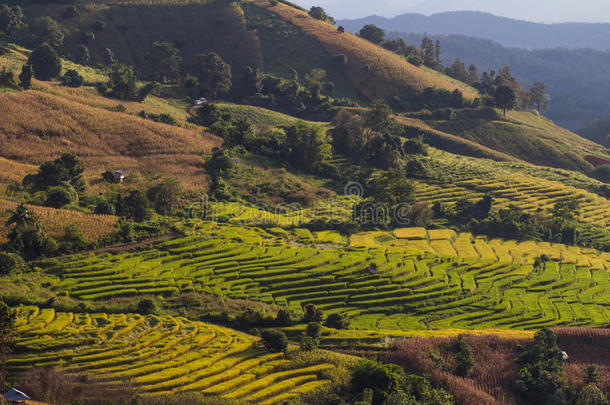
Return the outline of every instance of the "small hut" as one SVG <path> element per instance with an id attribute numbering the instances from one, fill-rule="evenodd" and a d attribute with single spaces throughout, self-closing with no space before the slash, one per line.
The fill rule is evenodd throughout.
<path id="1" fill-rule="evenodd" d="M 114 179 L 116 183 L 122 183 L 128 175 L 125 171 L 121 170 L 118 170 L 114 172 Z"/>
<path id="2" fill-rule="evenodd" d="M 27 403 L 25 401 L 32 399 L 24 393 L 14 388 L 11 388 L 10 390 L 5 393 L 4 398 L 9 404 L 23 404 Z"/>

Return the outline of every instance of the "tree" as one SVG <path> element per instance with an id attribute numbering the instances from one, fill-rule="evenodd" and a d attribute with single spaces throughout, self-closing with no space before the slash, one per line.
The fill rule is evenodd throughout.
<path id="1" fill-rule="evenodd" d="M 406 140 L 403 145 L 403 150 L 405 154 L 412 155 L 417 155 L 428 156 L 428 145 L 424 143 L 422 135 L 419 137 Z"/>
<path id="2" fill-rule="evenodd" d="M 61 61 L 56 51 L 47 43 L 43 43 L 33 50 L 28 60 L 28 64 L 32 66 L 35 77 L 40 80 L 50 80 L 59 76 L 62 69 Z"/>
<path id="3" fill-rule="evenodd" d="M 375 405 L 382 404 L 392 393 L 401 391 L 407 384 L 406 376 L 403 369 L 399 366 L 394 364 L 385 364 L 371 360 L 361 360 L 353 370 L 351 376 L 351 382 L 352 390 L 356 393 L 361 393 L 367 388 L 373 390 L 373 399 L 372 403 Z"/>
<path id="4" fill-rule="evenodd" d="M 526 98 L 528 102 L 528 106 L 537 108 L 535 110 L 541 111 L 546 110 L 548 106 L 548 99 L 546 93 L 547 92 L 546 85 L 542 82 L 537 82 L 526 92 Z"/>
<path id="5" fill-rule="evenodd" d="M 542 329 L 536 333 L 533 346 L 520 355 L 516 362 L 520 365 L 518 377 L 514 384 L 516 390 L 521 396 L 525 403 L 532 404 L 556 404 L 565 403 L 565 394 L 567 383 L 563 371 L 563 356 L 557 345 L 557 341 L 555 333 L 549 329 Z"/>
<path id="6" fill-rule="evenodd" d="M 200 54 L 196 56 L 197 65 L 196 74 L 198 78 L 201 90 L 211 99 L 215 99 L 220 94 L 226 93 L 232 88 L 232 82 L 231 65 L 225 63 L 221 57 L 213 52 L 206 54 Z"/>
<path id="7" fill-rule="evenodd" d="M 64 187 L 67 185 L 73 188 L 79 193 L 83 193 L 86 189 L 87 185 L 83 176 L 84 168 L 81 160 L 73 152 L 63 152 L 59 158 L 53 161 L 48 161 L 41 164 L 36 175 L 29 175 L 24 178 L 23 184 L 27 186 L 31 186 L 36 190 L 47 190 L 51 187 L 61 186 Z"/>
<path id="8" fill-rule="evenodd" d="M 45 43 L 56 49 L 63 45 L 64 35 L 58 23 L 52 18 L 48 16 L 44 16 L 35 19 L 30 28 L 30 32 L 32 36 L 32 45 L 38 46 Z"/>
<path id="9" fill-rule="evenodd" d="M 455 344 L 457 366 L 456 367 L 456 375 L 463 377 L 467 377 L 471 372 L 474 365 L 474 360 L 472 354 L 472 350 L 470 346 L 463 337 L 462 335 L 459 335 Z"/>
<path id="10" fill-rule="evenodd" d="M 262 332 L 261 337 L 262 338 L 264 347 L 269 351 L 274 352 L 285 352 L 287 348 L 288 344 L 288 340 L 284 332 L 277 330 L 267 330 Z"/>
<path id="11" fill-rule="evenodd" d="M 421 48 L 423 60 L 424 65 L 434 69 L 438 69 L 439 60 L 438 62 L 436 48 L 434 42 L 431 38 L 427 36 L 423 38 Z"/>
<path id="12" fill-rule="evenodd" d="M 304 311 L 303 322 L 307 323 L 316 322 L 321 322 L 323 318 L 323 314 L 322 311 L 313 304 L 309 303 L 304 306 Z"/>
<path id="13" fill-rule="evenodd" d="M 103 56 L 104 64 L 108 66 L 111 66 L 117 63 L 117 61 L 113 51 L 109 48 L 105 48 L 103 52 Z"/>
<path id="14" fill-rule="evenodd" d="M 310 16 L 318 20 L 320 20 L 335 25 L 336 23 L 335 19 L 326 13 L 322 7 L 318 7 L 314 6 L 310 8 L 309 14 Z"/>
<path id="15" fill-rule="evenodd" d="M 20 254 L 24 259 L 29 260 L 34 259 L 48 253 L 52 253 L 56 248 L 54 241 L 46 237 L 43 229 L 36 215 L 21 203 L 15 210 L 10 212 L 9 218 L 6 223 L 7 226 L 13 226 L 7 237 L 8 241 L 5 245 L 6 250 L 12 252 Z"/>
<path id="16" fill-rule="evenodd" d="M 150 299 L 143 299 L 138 302 L 136 312 L 142 315 L 148 315 L 156 313 L 157 309 L 155 303 Z"/>
<path id="17" fill-rule="evenodd" d="M 18 86 L 16 81 L 14 72 L 3 67 L 1 71 L 0 72 L 0 87 L 17 88 Z"/>
<path id="18" fill-rule="evenodd" d="M 138 96 L 138 91 L 136 83 L 136 77 L 133 68 L 129 66 L 119 64 L 115 64 L 109 74 L 109 80 L 107 84 L 107 88 L 108 90 L 107 95 L 113 98 L 124 100 L 137 100 Z"/>
<path id="19" fill-rule="evenodd" d="M 286 160 L 294 167 L 302 170 L 306 172 L 314 173 L 319 169 L 321 164 L 329 159 L 332 154 L 332 148 L 326 140 L 326 135 L 323 129 L 316 125 L 311 125 L 299 120 L 297 124 L 284 128 L 286 135 L 286 141 L 282 153 Z"/>
<path id="20" fill-rule="evenodd" d="M 316 339 L 318 339 L 321 335 L 322 325 L 318 322 L 309 322 L 307 326 L 306 327 L 305 332 L 306 336 Z"/>
<path id="21" fill-rule="evenodd" d="M 142 222 L 150 218 L 150 214 L 148 210 L 149 203 L 144 192 L 137 190 L 131 191 L 126 198 L 122 199 L 117 213 L 122 216 L 133 220 L 137 222 Z"/>
<path id="22" fill-rule="evenodd" d="M 32 78 L 34 74 L 33 69 L 31 64 L 27 63 L 22 66 L 21 74 L 20 72 L 19 78 L 21 87 L 26 90 L 31 88 L 31 84 Z"/>
<path id="23" fill-rule="evenodd" d="M 153 74 L 154 79 L 162 82 L 173 81 L 176 77 L 179 71 L 180 66 L 182 62 L 182 58 L 178 49 L 171 42 L 162 42 L 156 41 L 153 45 L 152 49 L 146 53 L 145 57 Z"/>
<path id="24" fill-rule="evenodd" d="M 15 31 L 19 27 L 23 26 L 25 19 L 22 8 L 18 5 L 11 7 L 5 3 L 1 3 L 0 6 L 0 31 L 8 35 L 12 35 Z"/>
<path id="25" fill-rule="evenodd" d="M 182 187 L 179 181 L 173 177 L 167 177 L 147 191 L 147 196 L 153 207 L 157 212 L 163 215 L 170 215 L 176 212 L 179 205 L 182 192 Z"/>
<path id="26" fill-rule="evenodd" d="M 501 86 L 497 88 L 495 95 L 495 103 L 496 107 L 502 109 L 505 117 L 507 111 L 512 109 L 516 107 L 517 101 L 517 97 L 515 91 L 511 88 L 507 86 Z"/>
<path id="27" fill-rule="evenodd" d="M 211 156 L 205 160 L 204 167 L 207 173 L 211 176 L 213 180 L 217 180 L 221 178 L 229 177 L 233 169 L 235 164 L 225 150 L 221 148 L 213 148 Z"/>
<path id="28" fill-rule="evenodd" d="M 25 263 L 23 259 L 19 255 L 15 253 L 5 252 L 0 252 L 0 275 L 7 275 L 23 270 L 25 267 Z"/>
<path id="29" fill-rule="evenodd" d="M 275 325 L 278 326 L 283 327 L 290 326 L 292 325 L 292 321 L 290 313 L 287 309 L 286 309 L 281 308 L 278 312 L 275 319 Z"/>
<path id="30" fill-rule="evenodd" d="M 67 187 L 57 186 L 49 188 L 47 195 L 47 199 L 45 205 L 50 207 L 57 208 L 61 208 L 65 206 L 74 202 L 79 197 L 75 192 L 71 193 Z"/>
<path id="31" fill-rule="evenodd" d="M 412 182 L 407 179 L 402 170 L 394 169 L 387 171 L 383 171 L 375 174 L 368 180 L 368 189 L 370 197 L 376 202 L 386 204 L 393 208 L 401 204 L 408 204 L 414 202 L 415 198 L 415 188 Z"/>
<path id="32" fill-rule="evenodd" d="M 0 362 L 2 370 L 1 371 L 1 382 L 0 391 L 4 394 L 6 387 L 6 364 L 10 355 L 12 352 L 14 347 L 16 334 L 16 312 L 12 310 L 2 301 L 0 301 Z"/>
<path id="33" fill-rule="evenodd" d="M 64 75 L 60 77 L 61 83 L 66 86 L 75 88 L 80 87 L 84 84 L 84 78 L 75 70 L 69 68 Z"/>
<path id="34" fill-rule="evenodd" d="M 114 205 L 107 201 L 100 201 L 96 206 L 94 213 L 100 215 L 115 215 L 116 211 Z"/>
<path id="35" fill-rule="evenodd" d="M 585 384 L 597 384 L 600 382 L 601 374 L 599 371 L 598 367 L 595 365 L 589 365 L 584 368 L 585 376 L 584 380 Z"/>
<path id="36" fill-rule="evenodd" d="M 243 95 L 245 97 L 249 97 L 254 96 L 262 92 L 263 88 L 263 84 L 264 74 L 257 68 L 253 68 L 248 66 L 244 73 L 244 77 L 242 81 Z"/>
<path id="37" fill-rule="evenodd" d="M 379 45 L 383 43 L 385 39 L 385 31 L 373 24 L 366 24 L 359 32 L 359 36 L 375 44 Z"/>
<path id="38" fill-rule="evenodd" d="M 327 327 L 335 329 L 347 329 L 349 325 L 349 320 L 343 315 L 339 313 L 331 313 L 327 318 L 324 324 Z"/>
<path id="39" fill-rule="evenodd" d="M 465 83 L 469 83 L 470 77 L 465 65 L 460 59 L 456 58 L 451 66 L 447 70 L 447 74 L 452 77 L 456 79 Z"/>
<path id="40" fill-rule="evenodd" d="M 90 54 L 89 49 L 86 45 L 82 44 L 81 44 L 77 46 L 75 53 L 75 59 L 79 64 L 86 65 L 89 63 L 90 59 Z"/>

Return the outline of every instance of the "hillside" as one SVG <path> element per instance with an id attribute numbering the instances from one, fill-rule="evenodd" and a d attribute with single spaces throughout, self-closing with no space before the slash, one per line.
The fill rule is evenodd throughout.
<path id="1" fill-rule="evenodd" d="M 7 363 L 9 385 L 47 404 L 134 405 L 357 404 L 522 405 L 523 387 L 538 386 L 540 373 L 558 383 L 531 403 L 582 405 L 581 396 L 609 396 L 607 359 L 593 357 L 610 323 L 610 188 L 604 178 L 610 150 L 554 124 L 536 111 L 501 111 L 501 94 L 484 98 L 469 86 L 427 67 L 417 67 L 400 56 L 313 16 L 286 1 L 107 1 L 64 4 L 33 1 L 24 6 L 31 28 L 21 26 L 0 48 L 0 350 L 14 346 Z M 35 46 L 40 27 L 66 35 L 64 45 Z M 73 57 L 85 41 L 93 59 Z M 527 381 L 517 379 L 534 369 L 542 371 Z M 39 80 L 28 81 L 28 59 Z M 103 55 L 112 47 L 121 65 Z M 222 55 L 197 58 L 198 53 L 215 51 Z M 0 7 L 1 17 L 20 10 Z M 31 18 L 49 14 L 54 20 Z"/>
<path id="2" fill-rule="evenodd" d="M 479 72 L 497 70 L 503 66 L 509 65 L 514 76 L 527 87 L 538 81 L 545 82 L 550 99 L 548 109 L 543 113 L 562 126 L 574 130 L 579 129 L 583 122 L 602 117 L 610 113 L 610 104 L 608 83 L 606 79 L 609 73 L 610 59 L 609 52 L 589 49 L 526 49 L 505 47 L 494 41 L 459 35 L 432 35 L 433 40 L 440 41 L 442 50 L 441 58 L 445 66 L 450 66 L 457 57 L 467 65 L 474 63 Z M 426 30 L 416 33 L 404 33 L 413 29 L 409 26 L 403 26 L 400 30 L 388 32 L 389 38 L 403 38 L 409 45 L 420 46 Z"/>
<path id="3" fill-rule="evenodd" d="M 447 78 L 434 75 L 410 64 L 398 56 L 353 35 L 339 33 L 334 26 L 311 18 L 304 12 L 280 3 L 270 8 L 268 3 L 261 0 L 255 0 L 254 4 L 261 8 L 266 9 L 278 15 L 283 19 L 292 23 L 320 42 L 330 55 L 344 54 L 347 58 L 347 64 L 344 68 L 345 74 L 358 90 L 370 100 L 374 100 L 380 98 L 387 99 L 408 90 L 422 91 L 427 87 L 436 87 L 451 90 L 460 89 L 466 97 L 472 98 L 477 95 L 465 86 L 456 85 Z M 369 65 L 369 69 L 364 68 Z"/>

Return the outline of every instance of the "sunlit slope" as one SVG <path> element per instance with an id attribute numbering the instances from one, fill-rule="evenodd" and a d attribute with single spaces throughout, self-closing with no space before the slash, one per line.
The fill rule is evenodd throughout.
<path id="1" fill-rule="evenodd" d="M 294 231 L 299 239 L 254 227 L 206 223 L 194 224 L 193 236 L 159 244 L 153 249 L 133 254 L 64 258 L 47 269 L 61 278 L 52 290 L 82 300 L 104 300 L 119 296 L 172 295 L 179 292 L 196 291 L 238 299 L 248 299 L 292 307 L 314 302 L 326 312 L 340 312 L 352 317 L 352 327 L 363 329 L 535 329 L 544 326 L 603 326 L 610 321 L 607 305 L 610 301 L 610 258 L 607 253 L 557 244 L 490 240 L 465 233 L 457 234 L 451 231 L 410 228 L 395 231 L 357 234 L 350 238 L 349 245 L 327 233 L 312 233 L 307 230 Z M 549 261 L 534 263 L 542 254 L 547 256 Z"/>
<path id="2" fill-rule="evenodd" d="M 270 404 L 309 392 L 332 383 L 323 374 L 334 367 L 331 363 L 319 363 L 295 367 L 279 353 L 269 354 L 256 348 L 257 338 L 226 328 L 169 316 L 142 316 L 137 314 L 67 313 L 26 306 L 18 308 L 19 330 L 16 346 L 19 354 L 12 357 L 8 364 L 9 376 L 13 376 L 32 367 L 61 366 L 71 373 L 89 373 L 108 384 L 119 384 L 128 379 L 143 394 L 172 394 L 180 392 L 200 392 L 204 394 L 265 404 Z"/>
<path id="3" fill-rule="evenodd" d="M 453 81 L 446 77 L 426 71 L 409 63 L 404 59 L 393 53 L 349 33 L 339 33 L 336 27 L 312 18 L 306 13 L 297 9 L 281 3 L 271 7 L 268 1 L 260 0 L 253 0 L 255 5 L 278 15 L 283 19 L 292 23 L 320 42 L 330 55 L 344 54 L 348 61 L 344 69 L 346 75 L 356 88 L 370 100 L 387 99 L 408 91 L 422 91 L 428 87 L 442 88 L 452 91 L 456 89 L 461 90 L 466 97 L 472 98 L 476 97 L 476 93 L 466 85 Z"/>

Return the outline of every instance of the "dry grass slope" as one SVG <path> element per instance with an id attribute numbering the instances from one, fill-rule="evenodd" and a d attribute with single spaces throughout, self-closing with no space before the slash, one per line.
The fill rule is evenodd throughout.
<path id="1" fill-rule="evenodd" d="M 464 85 L 457 84 L 444 76 L 433 74 L 410 64 L 399 56 L 354 35 L 347 33 L 342 34 L 338 33 L 336 27 L 309 17 L 307 13 L 281 3 L 271 7 L 267 1 L 261 0 L 254 0 L 254 4 L 260 7 L 266 8 L 297 26 L 320 42 L 331 55 L 343 54 L 347 56 L 348 62 L 345 68 L 345 74 L 361 93 L 371 100 L 391 98 L 405 91 L 412 90 L 421 91 L 428 87 L 445 88 L 452 91 L 459 88 L 467 98 L 473 98 L 477 96 L 471 89 Z M 365 69 L 366 65 L 370 67 L 370 73 Z"/>
<path id="2" fill-rule="evenodd" d="M 130 171 L 150 171 L 174 175 L 191 188 L 201 187 L 206 181 L 202 155 L 209 152 L 212 147 L 220 145 L 221 141 L 213 136 L 196 130 L 160 124 L 124 113 L 112 112 L 102 108 L 92 107 L 60 96 L 33 90 L 0 96 L 3 112 L 0 118 L 0 149 L 2 157 L 21 163 L 35 165 L 54 158 L 63 151 L 70 150 L 84 159 L 87 179 L 98 179 L 101 172 L 108 169 L 121 168 Z M 89 97 L 97 97 L 90 93 Z"/>
<path id="3" fill-rule="evenodd" d="M 115 225 L 118 219 L 113 216 L 88 214 L 76 211 L 56 209 L 46 207 L 34 206 L 28 205 L 28 208 L 35 212 L 49 236 L 56 238 L 63 236 L 65 227 L 71 224 L 77 224 L 82 231 L 84 236 L 87 240 L 96 240 L 115 231 Z M 5 242 L 9 229 L 4 225 L 9 216 L 9 211 L 13 210 L 17 207 L 18 203 L 0 199 L 0 243 Z"/>

